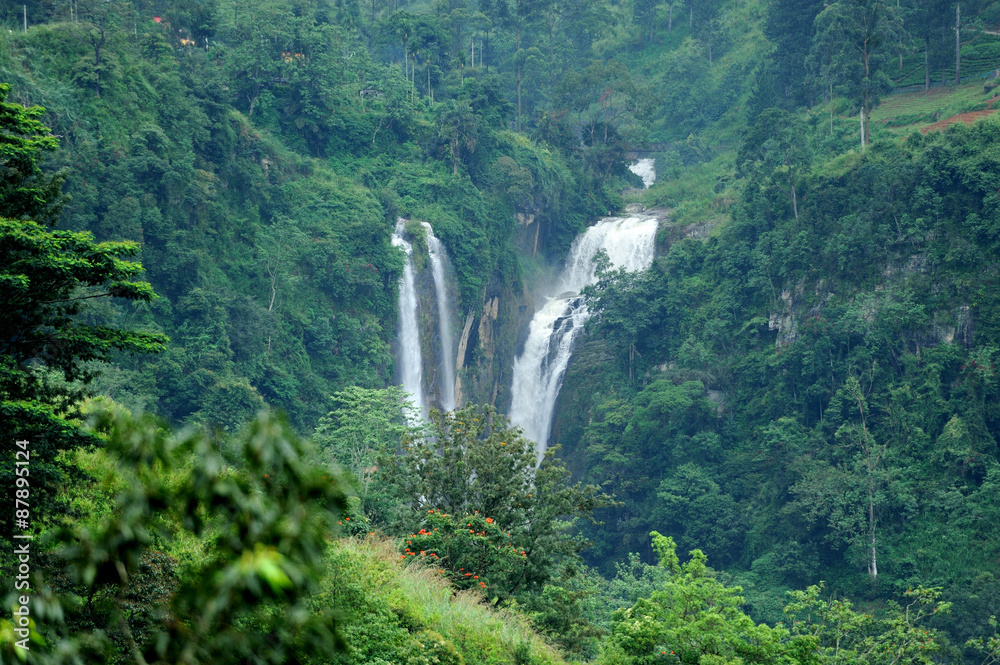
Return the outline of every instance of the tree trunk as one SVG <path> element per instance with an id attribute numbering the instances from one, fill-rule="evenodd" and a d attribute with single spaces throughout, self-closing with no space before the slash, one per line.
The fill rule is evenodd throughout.
<path id="1" fill-rule="evenodd" d="M 520 133 L 522 128 L 522 71 L 520 51 L 521 51 L 521 27 L 520 22 L 517 23 L 516 35 L 517 79 L 517 132 Z"/>
<path id="2" fill-rule="evenodd" d="M 870 135 L 869 132 L 869 119 L 871 108 L 871 90 L 866 86 L 863 93 L 863 100 L 861 116 L 862 141 L 862 149 L 865 149 L 869 144 Z M 870 80 L 870 52 L 863 53 L 863 61 L 865 77 L 866 81 Z"/>
<path id="3" fill-rule="evenodd" d="M 929 90 L 930 81 L 929 64 L 929 36 L 925 36 L 925 92 Z"/>
<path id="4" fill-rule="evenodd" d="M 960 3 L 956 3 L 956 14 L 955 37 L 955 60 L 956 64 L 955 81 L 956 86 L 960 84 L 960 49 L 961 45 L 960 30 Z"/>
<path id="5" fill-rule="evenodd" d="M 874 484 L 873 469 L 869 468 L 869 479 L 868 498 L 870 539 L 871 555 L 869 569 L 869 574 L 874 582 L 877 578 L 878 573 L 877 569 L 876 546 L 876 529 L 874 511 Z"/>
<path id="6" fill-rule="evenodd" d="M 670 1 L 669 5 L 668 16 L 668 34 L 672 34 L 672 27 L 673 11 L 674 3 Z"/>
<path id="7" fill-rule="evenodd" d="M 789 170 L 789 180 L 790 186 L 791 196 L 793 207 L 794 218 L 797 222 L 799 218 L 797 208 L 797 197 L 796 190 L 794 185 L 793 176 L 791 170 Z"/>

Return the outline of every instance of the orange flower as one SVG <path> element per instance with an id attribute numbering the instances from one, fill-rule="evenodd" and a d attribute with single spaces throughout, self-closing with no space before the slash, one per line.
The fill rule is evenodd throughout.
<path id="1" fill-rule="evenodd" d="M 488 523 L 492 523 L 494 522 L 493 518 L 486 518 L 486 522 Z"/>

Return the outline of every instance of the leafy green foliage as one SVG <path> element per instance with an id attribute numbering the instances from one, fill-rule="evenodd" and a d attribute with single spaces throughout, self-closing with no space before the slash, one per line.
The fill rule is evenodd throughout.
<path id="1" fill-rule="evenodd" d="M 796 222 L 786 184 L 761 177 L 762 153 L 749 150 L 774 139 L 748 132 L 744 183 L 730 221 L 704 240 L 683 237 L 684 229 L 667 230 L 665 253 L 644 276 L 627 280 L 609 273 L 592 293 L 594 332 L 569 368 L 562 398 L 573 410 L 559 413 L 564 448 L 573 450 L 587 481 L 605 483 L 626 505 L 600 515 L 609 527 L 587 532 L 596 544 L 586 555 L 607 574 L 627 550 L 648 554 L 638 535 L 656 527 L 687 548 L 702 547 L 747 589 L 747 608 L 757 620 L 780 621 L 784 591 L 827 577 L 831 588 L 861 603 L 884 602 L 928 581 L 940 584 L 957 620 L 945 620 L 953 644 L 984 634 L 991 611 L 975 599 L 992 587 L 993 565 L 954 554 L 967 537 L 993 542 L 973 521 L 992 512 L 982 497 L 997 459 L 992 370 L 995 336 L 988 293 L 993 278 L 992 191 L 982 185 L 996 140 L 996 125 L 986 123 L 941 134 L 911 136 L 905 143 L 875 142 L 863 156 L 855 153 L 824 162 L 814 129 L 802 128 L 804 150 L 795 180 L 800 216 Z M 766 167 L 769 177 L 788 178 L 780 161 Z"/>
<path id="2" fill-rule="evenodd" d="M 64 200 L 60 190 L 66 174 L 45 175 L 41 169 L 42 151 L 54 151 L 59 143 L 40 119 L 44 112 L 42 107 L 26 107 L 6 101 L 10 92 L 10 84 L 0 84 L 0 212 L 3 216 L 15 219 L 33 219 L 40 222 L 47 222 L 57 218 Z"/>
<path id="3" fill-rule="evenodd" d="M 384 456 L 397 449 L 401 441 L 409 435 L 411 430 L 407 424 L 407 414 L 412 417 L 412 408 L 405 393 L 397 386 L 379 390 L 352 387 L 333 395 L 334 408 L 321 420 L 312 438 L 319 449 L 321 462 L 326 466 L 334 465 L 350 471 L 357 483 L 357 493 L 360 503 L 359 509 L 372 523 L 384 525 L 395 516 L 395 505 L 392 489 L 378 482 L 378 465 Z"/>
<path id="4" fill-rule="evenodd" d="M 447 665 L 466 663 L 484 663 L 490 665 L 547 665 L 565 662 L 558 652 L 534 633 L 525 618 L 516 613 L 487 607 L 476 592 L 457 593 L 434 567 L 422 566 L 415 562 L 403 563 L 393 542 L 370 537 L 365 539 L 339 539 L 330 545 L 327 572 L 313 601 L 317 609 L 322 611 L 331 606 L 339 608 L 340 629 L 349 646 L 348 651 L 329 654 L 321 661 L 338 664 L 387 663 L 413 663 Z"/>
<path id="5" fill-rule="evenodd" d="M 791 592 L 792 601 L 786 606 L 785 611 L 791 621 L 793 635 L 813 637 L 817 648 L 816 656 L 825 661 L 849 663 L 892 663 L 896 662 L 929 663 L 935 662 L 935 654 L 941 651 L 945 644 L 939 630 L 923 628 L 931 616 L 948 613 L 951 604 L 939 601 L 940 589 L 919 587 L 905 591 L 905 606 L 892 602 L 882 617 L 877 618 L 854 610 L 850 601 L 821 598 L 824 587 L 822 583 L 801 591 Z"/>
<path id="6" fill-rule="evenodd" d="M 401 558 L 414 557 L 416 561 L 426 557 L 431 564 L 446 566 L 449 578 L 457 588 L 481 590 L 486 596 L 501 601 L 509 597 L 521 585 L 527 565 L 527 551 L 515 544 L 512 532 L 492 518 L 475 513 L 471 515 L 450 515 L 431 509 L 420 530 L 409 535 Z"/>
<path id="7" fill-rule="evenodd" d="M 0 326 L 0 397 L 2 449 L 14 453 L 16 440 L 31 441 L 36 459 L 32 484 L 39 523 L 50 522 L 56 514 L 54 496 L 65 469 L 58 452 L 78 446 L 90 439 L 71 420 L 84 383 L 93 376 L 86 368 L 88 362 L 110 360 L 115 352 L 144 353 L 161 351 L 168 338 L 164 335 L 108 325 L 106 321 L 86 320 L 89 302 L 99 298 L 118 298 L 143 304 L 156 297 L 149 283 L 139 280 L 143 266 L 127 259 L 139 251 L 131 242 L 96 242 L 88 232 L 49 230 L 34 220 L 6 218 L 30 215 L 48 216 L 58 209 L 61 176 L 46 177 L 40 168 L 41 151 L 55 149 L 57 141 L 39 121 L 42 108 L 27 109 L 4 101 L 10 88 L 0 85 L 0 307 L 5 313 Z M 14 468 L 5 466 L 0 476 L 13 487 Z M 6 538 L 11 527 L 9 511 L 0 520 Z"/>
<path id="8" fill-rule="evenodd" d="M 454 576 L 462 579 L 466 571 L 489 578 L 487 593 L 501 602 L 518 593 L 538 589 L 556 573 L 558 567 L 572 562 L 585 543 L 566 531 L 579 517 L 588 517 L 597 509 L 609 505 L 611 500 L 593 485 L 569 484 L 569 473 L 550 450 L 539 460 L 534 446 L 492 408 L 469 405 L 452 413 L 434 414 L 428 436 L 405 441 L 397 458 L 383 461 L 384 478 L 396 486 L 412 512 L 399 523 L 411 535 L 422 529 L 424 538 L 409 537 L 410 541 L 429 544 L 415 550 L 435 551 Z M 469 525 L 475 515 L 477 528 L 466 526 L 471 537 L 459 537 L 463 519 Z M 464 571 L 463 561 L 477 560 Z M 431 522 L 450 519 L 438 525 Z"/>
<path id="9" fill-rule="evenodd" d="M 652 532 L 653 544 L 661 565 L 670 572 L 664 583 L 650 597 L 639 600 L 634 606 L 616 612 L 611 634 L 600 662 L 628 663 L 679 662 L 683 663 L 726 662 L 783 663 L 816 663 L 820 660 L 808 654 L 813 640 L 790 635 L 786 629 L 757 624 L 739 609 L 743 602 L 740 587 L 727 587 L 716 579 L 700 550 L 691 551 L 691 560 L 680 564 L 673 539 Z"/>
<path id="10" fill-rule="evenodd" d="M 151 418 L 136 420 L 121 412 L 100 414 L 95 426 L 105 440 L 106 453 L 117 465 L 116 474 L 125 480 L 114 514 L 95 526 L 68 527 L 57 535 L 55 560 L 62 563 L 74 594 L 62 596 L 43 594 L 34 599 L 35 614 L 45 622 L 36 626 L 45 644 L 38 662 L 74 662 L 94 648 L 103 649 L 109 633 L 99 625 L 125 633 L 125 662 L 172 663 L 209 663 L 240 662 L 277 663 L 329 654 L 339 646 L 331 611 L 304 611 L 318 582 L 333 520 L 345 503 L 340 483 L 329 472 L 306 464 L 308 450 L 282 420 L 264 413 L 237 439 L 222 442 L 191 431 L 175 435 Z M 187 533 L 205 538 L 207 557 L 179 572 L 167 591 L 144 598 L 144 612 L 156 617 L 153 626 L 128 610 L 145 580 L 142 567 L 158 560 L 155 548 Z M 15 653 L 12 640 L 2 644 L 7 655 Z M 44 578 L 36 574 L 33 584 L 41 590 Z M 158 575 L 172 578 L 169 568 Z"/>

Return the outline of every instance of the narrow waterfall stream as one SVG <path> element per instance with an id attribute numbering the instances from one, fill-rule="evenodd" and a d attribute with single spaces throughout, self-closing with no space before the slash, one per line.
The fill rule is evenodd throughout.
<path id="1" fill-rule="evenodd" d="M 630 171 L 638 176 L 642 179 L 645 190 L 653 185 L 656 179 L 655 164 L 655 159 L 651 158 L 641 158 L 632 163 L 629 167 Z"/>
<path id="2" fill-rule="evenodd" d="M 427 408 L 423 385 L 423 372 L 418 313 L 419 303 L 413 261 L 413 247 L 404 237 L 404 221 L 399 219 L 391 239 L 393 245 L 403 248 L 406 254 L 406 259 L 399 287 L 398 318 L 397 334 L 398 338 L 397 367 L 397 376 L 404 390 L 410 394 L 413 405 L 421 417 L 425 417 Z"/>
<path id="3" fill-rule="evenodd" d="M 596 282 L 594 258 L 600 249 L 605 251 L 614 267 L 634 271 L 645 270 L 651 265 L 655 250 L 655 237 L 659 217 L 638 214 L 637 216 L 604 218 L 575 239 L 556 286 L 545 305 L 536 312 L 530 324 L 529 335 L 522 353 L 514 362 L 510 418 L 512 423 L 521 427 L 526 437 L 535 442 L 541 455 L 547 447 L 555 405 L 573 349 L 573 342 L 591 316 L 580 293 L 585 287 Z"/>
<path id="4" fill-rule="evenodd" d="M 425 230 L 438 313 L 439 347 L 439 364 L 440 370 L 438 399 L 442 410 L 452 412 L 455 408 L 455 368 L 456 360 L 453 339 L 454 323 L 448 297 L 448 284 L 446 280 L 445 266 L 447 255 L 443 244 L 433 233 L 430 223 L 422 222 Z"/>

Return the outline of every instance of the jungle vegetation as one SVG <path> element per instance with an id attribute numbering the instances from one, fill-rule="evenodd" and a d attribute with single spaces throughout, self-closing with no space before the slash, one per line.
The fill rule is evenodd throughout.
<path id="1" fill-rule="evenodd" d="M 0 661 L 50 663 L 557 663 L 648 664 L 993 663 L 1000 659 L 1000 377 L 1000 124 L 993 118 L 939 128 L 951 115 L 992 111 L 1000 62 L 1000 4 L 983 0 L 700 0 L 32 0 L 0 7 L 0 445 L 10 461 L 22 440 L 31 444 L 30 477 L 4 464 L 3 565 L 14 571 L 15 491 L 31 487 L 31 622 L 25 639 L 17 632 L 15 576 L 4 573 Z M 639 275 L 605 269 L 586 297 L 595 314 L 567 372 L 549 451 L 544 458 L 503 418 L 503 394 L 481 388 L 464 407 L 417 425 L 392 379 L 401 254 L 389 241 L 397 217 L 431 222 L 453 260 L 460 313 L 476 315 L 490 297 L 525 298 L 592 219 L 620 211 L 627 202 L 669 208 L 652 269 Z M 636 154 L 656 158 L 657 183 L 647 191 L 627 167 Z M 519 216 L 537 224 L 528 243 Z"/>

